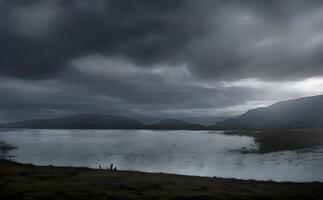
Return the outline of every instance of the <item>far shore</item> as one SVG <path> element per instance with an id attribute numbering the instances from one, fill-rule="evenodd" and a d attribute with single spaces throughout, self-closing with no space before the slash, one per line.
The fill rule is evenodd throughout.
<path id="1" fill-rule="evenodd" d="M 267 153 L 288 150 L 301 150 L 307 148 L 313 148 L 323 146 L 323 129 L 268 129 L 264 130 L 228 130 L 224 131 L 224 134 L 233 135 L 237 135 L 254 137 L 256 142 L 259 143 L 259 150 L 251 153 Z M 249 153 L 251 152 L 246 151 L 245 153 Z"/>

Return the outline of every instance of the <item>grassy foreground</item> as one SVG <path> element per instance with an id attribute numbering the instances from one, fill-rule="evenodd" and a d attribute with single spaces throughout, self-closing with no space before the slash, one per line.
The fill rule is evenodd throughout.
<path id="1" fill-rule="evenodd" d="M 316 200 L 323 199 L 323 183 L 292 183 L 286 182 L 282 183 L 258 181 L 247 181 L 232 179 L 228 179 L 197 177 L 163 174 L 158 174 L 124 171 L 115 172 L 107 170 L 99 170 L 84 168 L 62 167 L 43 167 L 19 164 L 5 161 L 0 161 L 0 199 L 4 200 L 23 199 L 112 199 L 173 199 L 179 200 L 192 199 L 216 199 L 220 200 L 225 199 L 271 199 Z"/>

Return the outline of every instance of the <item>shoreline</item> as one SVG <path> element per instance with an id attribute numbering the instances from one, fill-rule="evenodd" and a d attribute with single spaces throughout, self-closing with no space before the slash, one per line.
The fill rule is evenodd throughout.
<path id="1" fill-rule="evenodd" d="M 276 152 L 280 151 L 295 150 L 300 150 L 308 148 L 314 148 L 318 147 L 323 146 L 323 129 L 275 129 L 271 130 L 224 130 L 223 134 L 228 135 L 232 135 L 247 136 L 255 138 L 255 142 L 259 144 L 259 151 L 246 151 L 240 153 L 257 153 L 262 154 Z"/>
<path id="2" fill-rule="evenodd" d="M 257 153 L 262 154 L 290 150 L 299 150 L 307 148 L 314 148 L 318 147 L 323 146 L 323 129 L 277 129 L 249 130 L 237 129 L 235 130 L 190 130 L 193 131 L 221 131 L 220 134 L 229 135 L 248 136 L 254 138 L 256 143 L 259 144 L 259 150 L 254 150 L 250 151 L 245 149 L 243 149 L 239 152 L 244 153 Z M 2 130 L 6 131 L 11 130 L 22 130 L 25 128 L 9 129 L 0 129 L 0 135 Z M 180 130 L 153 130 L 156 131 L 182 131 Z M 102 130 L 116 130 L 114 129 L 99 129 Z M 81 130 L 79 129 L 66 129 L 69 130 Z M 52 129 L 55 130 L 65 130 L 63 129 Z M 149 129 L 140 129 L 143 130 L 151 130 Z M 84 129 L 87 130 L 94 130 L 92 129 Z M 131 130 L 129 129 L 123 129 L 126 130 Z"/>
<path id="3" fill-rule="evenodd" d="M 2 160 L 0 163 L 0 196 L 4 199 L 40 199 L 44 198 L 61 199 L 265 199 L 322 199 L 323 195 L 323 183 L 317 182 L 305 182 L 301 183 L 291 182 L 258 181 L 254 180 L 243 180 L 228 178 L 204 177 L 179 175 L 160 173 L 151 173 L 132 171 L 116 171 L 92 169 L 83 167 L 65 167 L 43 166 L 37 166 L 29 164 L 24 164 Z"/>

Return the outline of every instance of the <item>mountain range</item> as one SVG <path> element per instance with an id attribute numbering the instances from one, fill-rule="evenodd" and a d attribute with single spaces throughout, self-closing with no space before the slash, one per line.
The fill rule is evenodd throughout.
<path id="1" fill-rule="evenodd" d="M 151 124 L 145 124 L 137 120 L 132 118 L 115 115 L 89 114 L 79 114 L 71 116 L 51 119 L 35 119 L 22 121 L 3 124 L 0 124 L 0 128 L 24 128 L 47 129 L 145 129 L 168 130 L 198 130 L 205 129 L 205 127 L 201 125 L 197 124 L 193 124 L 176 119 L 164 119 L 157 123 Z"/>
<path id="2" fill-rule="evenodd" d="M 307 97 L 296 99 L 283 101 L 279 102 L 267 107 L 263 107 L 250 110 L 238 117 L 234 118 L 227 119 L 210 127 L 216 129 L 296 129 L 319 128 L 323 128 L 323 95 Z"/>
<path id="3" fill-rule="evenodd" d="M 132 118 L 114 115 L 90 114 L 79 114 L 65 117 L 50 119 L 37 119 L 8 123 L 4 124 L 0 124 L 0 128 L 25 128 L 48 129 L 145 129 L 168 130 L 209 130 L 232 129 L 295 129 L 318 128 L 323 128 L 323 95 L 307 97 L 297 99 L 282 101 L 267 107 L 263 107 L 250 110 L 238 117 L 226 119 L 209 126 L 199 124 L 176 119 L 165 119 L 153 124 L 146 124 L 138 120 Z"/>
<path id="4" fill-rule="evenodd" d="M 145 125 L 141 122 L 131 118 L 121 116 L 113 115 L 86 114 L 79 114 L 71 116 L 51 119 L 35 119 L 16 122 L 4 124 L 0 125 L 0 127 L 7 128 L 29 128 L 50 129 L 108 129 L 139 129 Z"/>

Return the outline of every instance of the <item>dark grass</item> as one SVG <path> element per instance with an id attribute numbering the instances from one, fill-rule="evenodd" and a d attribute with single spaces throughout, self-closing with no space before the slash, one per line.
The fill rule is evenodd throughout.
<path id="1" fill-rule="evenodd" d="M 108 170 L 99 170 L 84 168 L 62 167 L 51 167 L 53 166 L 42 167 L 30 165 L 26 165 L 5 161 L 0 161 L 0 196 L 1 200 L 26 199 L 116 199 L 164 199 L 188 200 L 195 199 L 216 199 L 220 200 L 229 199 L 252 199 L 269 199 L 318 200 L 323 200 L 323 183 L 314 182 L 312 183 L 301 183 L 261 181 L 198 177 L 174 175 L 169 174 L 147 173 L 127 171 L 120 171 L 116 172 Z"/>

